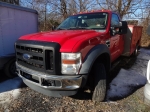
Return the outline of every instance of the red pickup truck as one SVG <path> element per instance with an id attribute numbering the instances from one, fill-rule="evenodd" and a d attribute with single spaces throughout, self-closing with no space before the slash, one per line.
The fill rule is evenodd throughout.
<path id="1" fill-rule="evenodd" d="M 85 87 L 87 84 L 92 93 L 92 99 L 98 101 L 103 101 L 105 97 L 106 92 L 107 80 L 109 76 L 109 72 L 111 67 L 111 63 L 115 61 L 119 57 L 122 55 L 129 56 L 133 54 L 136 55 L 137 53 L 137 49 L 139 45 L 141 37 L 142 27 L 138 26 L 127 26 L 127 22 L 121 21 L 118 15 L 114 12 L 107 10 L 97 10 L 99 11 L 86 12 L 70 16 L 64 21 L 53 31 L 37 33 L 23 36 L 15 43 L 16 53 L 16 62 L 17 72 L 19 76 L 23 79 L 24 83 L 33 89 L 44 94 L 57 97 L 64 96 L 70 96 L 76 94 L 79 89 Z"/>

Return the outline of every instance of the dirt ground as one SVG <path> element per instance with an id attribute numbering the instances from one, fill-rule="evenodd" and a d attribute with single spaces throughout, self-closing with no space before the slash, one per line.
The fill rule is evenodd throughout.
<path id="1" fill-rule="evenodd" d="M 73 98 L 69 97 L 65 97 L 59 98 L 49 97 L 36 92 L 32 90 L 27 87 L 23 88 L 22 87 L 21 94 L 17 100 L 12 101 L 10 106 L 5 108 L 0 108 L 0 111 L 3 112 L 3 111 L 8 112 L 150 112 L 150 106 L 144 104 L 143 89 L 143 88 L 138 89 L 138 90 L 129 96 L 120 100 L 107 102 L 94 102 L 89 99 L 89 96 L 82 93 L 77 94 L 80 96 L 83 96 L 82 99 Z"/>

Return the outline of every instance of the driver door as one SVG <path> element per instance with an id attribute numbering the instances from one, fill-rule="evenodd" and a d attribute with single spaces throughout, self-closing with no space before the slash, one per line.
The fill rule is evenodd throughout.
<path id="1" fill-rule="evenodd" d="M 115 26 L 119 26 L 120 18 L 119 20 L 118 15 L 113 13 L 112 15 L 111 22 L 111 26 L 110 31 L 111 29 L 111 33 L 110 44 L 111 42 L 110 47 L 111 57 L 111 61 L 113 61 L 117 59 L 122 53 L 123 51 L 124 43 L 122 35 L 116 34 L 115 32 L 119 29 L 115 28 Z M 113 28 L 115 29 L 112 29 Z"/>

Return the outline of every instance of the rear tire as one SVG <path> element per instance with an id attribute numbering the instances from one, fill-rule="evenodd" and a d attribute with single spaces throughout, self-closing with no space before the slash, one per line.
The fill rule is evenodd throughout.
<path id="1" fill-rule="evenodd" d="M 16 59 L 14 58 L 10 60 L 6 63 L 6 64 L 4 68 L 4 72 L 7 77 L 12 78 L 17 76 L 16 71 L 16 67 L 15 63 Z"/>
<path id="2" fill-rule="evenodd" d="M 137 44 L 135 50 L 132 55 L 135 57 L 139 56 L 138 55 L 138 52 L 139 48 Z"/>
<path id="3" fill-rule="evenodd" d="M 99 102 L 104 101 L 106 93 L 106 83 L 107 85 L 106 80 L 106 73 L 104 65 L 100 63 L 98 64 L 99 63 L 95 64 L 94 71 L 94 80 L 95 78 L 94 83 L 95 88 L 92 96 L 92 100 L 94 101 L 98 101 Z"/>

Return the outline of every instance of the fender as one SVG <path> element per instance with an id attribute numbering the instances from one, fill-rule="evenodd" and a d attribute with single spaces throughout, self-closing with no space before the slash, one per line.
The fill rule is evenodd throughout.
<path id="1" fill-rule="evenodd" d="M 110 52 L 108 47 L 104 44 L 100 44 L 96 46 L 91 49 L 87 54 L 83 61 L 82 67 L 81 68 L 79 74 L 88 74 L 90 71 L 94 63 L 98 57 L 102 54 L 107 53 L 109 56 L 110 59 Z"/>

